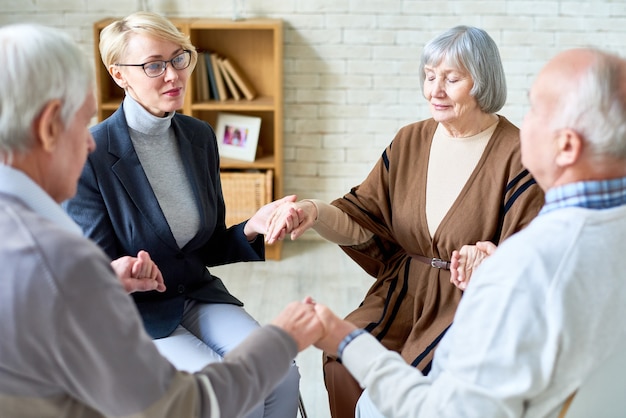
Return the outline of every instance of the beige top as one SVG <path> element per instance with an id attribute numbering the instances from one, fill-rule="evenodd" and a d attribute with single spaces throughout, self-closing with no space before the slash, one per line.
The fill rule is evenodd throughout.
<path id="1" fill-rule="evenodd" d="M 481 157 L 488 142 L 496 128 L 498 121 L 479 134 L 470 137 L 458 138 L 449 136 L 440 123 L 436 129 L 431 146 L 428 168 L 426 192 L 426 217 L 431 237 L 433 236 L 441 221 L 450 208 L 469 178 Z"/>

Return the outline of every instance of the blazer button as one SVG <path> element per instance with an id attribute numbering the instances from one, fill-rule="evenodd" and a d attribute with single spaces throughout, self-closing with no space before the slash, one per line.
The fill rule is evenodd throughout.
<path id="1" fill-rule="evenodd" d="M 182 294 L 183 293 L 185 292 L 185 286 L 181 284 L 179 284 L 177 290 L 178 288 L 178 293 Z"/>

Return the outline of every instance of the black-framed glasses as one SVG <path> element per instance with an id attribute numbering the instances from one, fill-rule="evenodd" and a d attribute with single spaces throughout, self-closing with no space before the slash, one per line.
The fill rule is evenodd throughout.
<path id="1" fill-rule="evenodd" d="M 175 70 L 182 70 L 188 68 L 191 61 L 191 50 L 184 50 L 182 53 L 169 60 L 156 60 L 141 64 L 116 64 L 114 65 L 119 66 L 142 67 L 146 75 L 152 79 L 161 75 L 165 72 L 168 63 L 170 63 Z"/>

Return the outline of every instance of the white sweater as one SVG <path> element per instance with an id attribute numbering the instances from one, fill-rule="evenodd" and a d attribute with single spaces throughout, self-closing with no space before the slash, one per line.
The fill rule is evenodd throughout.
<path id="1" fill-rule="evenodd" d="M 527 228 L 507 240 L 477 270 L 459 306 L 454 323 L 438 348 L 430 375 L 425 377 L 408 365 L 396 354 L 386 350 L 368 334 L 360 336 L 347 346 L 343 354 L 343 363 L 368 391 L 372 400 L 386 417 L 481 417 L 556 417 L 564 401 L 599 364 L 611 354 L 618 342 L 626 337 L 626 285 L 626 271 L 620 262 L 626 248 L 626 206 L 612 209 L 594 210 L 572 207 L 539 215 Z"/>

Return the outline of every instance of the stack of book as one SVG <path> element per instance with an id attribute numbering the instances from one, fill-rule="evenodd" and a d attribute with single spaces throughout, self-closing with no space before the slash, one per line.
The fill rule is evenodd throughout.
<path id="1" fill-rule="evenodd" d="M 195 71 L 195 76 L 196 96 L 199 101 L 218 100 L 223 101 L 230 98 L 241 101 L 242 97 L 248 100 L 252 100 L 257 96 L 256 91 L 240 69 L 235 64 L 231 59 L 221 56 L 214 52 L 200 51 L 198 54 L 198 60 Z"/>

